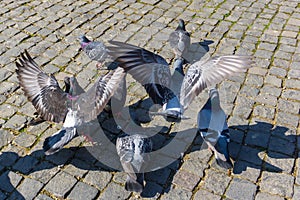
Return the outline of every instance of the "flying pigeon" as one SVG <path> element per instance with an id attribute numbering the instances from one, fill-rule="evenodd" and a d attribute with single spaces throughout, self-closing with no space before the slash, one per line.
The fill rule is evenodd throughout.
<path id="1" fill-rule="evenodd" d="M 151 152 L 152 148 L 152 144 L 151 139 L 139 134 L 133 135 L 126 135 L 122 137 L 117 138 L 116 145 L 117 152 L 120 158 L 121 164 L 124 170 L 127 174 L 127 179 L 125 184 L 125 188 L 127 191 L 142 192 L 144 188 L 144 170 L 145 166 L 149 160 L 147 153 Z"/>
<path id="2" fill-rule="evenodd" d="M 191 40 L 190 38 L 190 34 L 186 31 L 185 26 L 185 22 L 181 19 L 179 19 L 178 22 L 179 22 L 178 26 L 175 31 L 171 33 L 169 37 L 169 41 L 170 45 L 174 52 L 176 61 L 177 60 L 181 60 L 183 62 L 185 56 L 186 56 L 189 49 Z"/>
<path id="3" fill-rule="evenodd" d="M 219 94 L 216 88 L 212 88 L 209 92 L 209 99 L 203 107 L 199 112 L 197 122 L 198 120 L 198 129 L 202 137 L 210 149 L 213 151 L 218 165 L 226 169 L 229 169 L 233 167 L 233 165 L 230 159 L 228 149 L 228 144 L 230 140 L 228 126 L 226 121 L 226 117 L 225 113 L 221 107 L 220 104 Z"/>
<path id="4" fill-rule="evenodd" d="M 173 121 L 178 122 L 182 119 L 186 118 L 183 114 L 184 111 L 196 96 L 206 88 L 214 85 L 222 81 L 226 78 L 238 72 L 242 72 L 251 67 L 253 61 L 251 56 L 238 56 L 234 55 L 228 56 L 213 57 L 207 60 L 201 60 L 196 62 L 190 66 L 185 76 L 183 73 L 182 84 L 179 84 L 180 90 L 178 95 L 172 90 L 171 86 L 172 78 L 169 66 L 165 59 L 159 55 L 142 48 L 126 43 L 114 41 L 108 41 L 114 46 L 108 46 L 109 52 L 119 63 L 119 65 L 135 79 L 143 85 L 154 102 L 163 106 L 163 111 L 156 114 L 163 115 L 167 121 Z"/>
<path id="5" fill-rule="evenodd" d="M 44 144 L 44 149 L 46 154 L 51 154 L 56 152 L 72 139 L 76 133 L 76 128 L 82 124 L 90 121 L 96 118 L 98 114 L 102 111 L 105 106 L 114 92 L 121 79 L 124 75 L 124 70 L 120 68 L 109 72 L 105 75 L 100 77 L 95 83 L 87 92 L 83 93 L 79 88 L 74 86 L 77 82 L 75 78 L 70 78 L 70 86 L 69 93 L 67 93 L 60 88 L 58 83 L 54 76 L 44 73 L 37 64 L 25 49 L 25 53 L 21 53 L 18 62 L 16 62 L 17 70 L 16 69 L 20 85 L 23 89 L 28 99 L 36 109 L 39 115 L 48 121 L 52 121 L 57 123 L 64 122 L 62 130 L 54 135 L 58 135 L 52 140 L 48 139 Z M 60 147 L 54 147 L 56 143 Z"/>
<path id="6" fill-rule="evenodd" d="M 168 64 L 164 58 L 158 55 L 139 47 L 129 44 L 121 42 L 113 41 L 109 41 L 113 46 L 108 46 L 109 52 L 117 61 L 120 67 L 124 68 L 127 73 L 131 74 L 133 78 L 142 84 L 153 101 L 155 105 L 156 104 L 163 106 L 163 111 L 155 114 L 162 115 L 165 117 L 167 121 L 175 121 L 179 120 L 183 117 L 181 113 L 181 107 L 178 99 L 174 93 L 170 88 L 172 76 Z"/>
<path id="7" fill-rule="evenodd" d="M 98 41 L 92 41 L 88 39 L 85 35 L 79 37 L 79 41 L 81 46 L 81 48 L 87 55 L 91 60 L 94 60 L 98 62 L 97 65 L 97 67 L 101 69 L 103 64 L 105 61 L 110 59 L 111 58 L 107 51 L 107 49 L 105 45 L 102 42 Z M 112 70 L 117 68 L 118 67 L 118 63 L 114 62 L 111 62 L 107 67 L 107 69 Z"/>
<path id="8" fill-rule="evenodd" d="M 78 94 L 84 93 L 84 91 L 83 89 L 79 84 L 76 78 L 74 77 L 70 78 L 72 77 L 65 77 L 64 80 L 65 88 L 65 92 L 71 94 L 72 96 L 72 91 L 75 90 L 75 93 L 74 93 L 76 96 L 76 92 Z M 36 125 L 41 123 L 45 121 L 42 116 L 40 116 L 36 111 L 35 115 L 36 113 L 38 116 L 34 119 L 29 122 L 29 125 Z M 72 87 L 76 89 L 71 89 L 70 79 L 74 80 L 73 81 L 72 85 L 74 86 Z"/>
<path id="9" fill-rule="evenodd" d="M 82 49 L 88 56 L 91 60 L 94 60 L 98 62 L 97 65 L 100 69 L 102 65 L 107 59 L 112 59 L 110 55 L 106 52 L 108 51 L 106 47 L 102 42 L 98 41 L 93 41 L 89 40 L 85 35 L 79 37 L 80 43 Z M 108 110 L 112 111 L 115 117 L 121 117 L 122 110 L 125 104 L 126 100 L 127 89 L 126 84 L 126 74 L 122 79 L 114 94 L 111 99 L 108 103 L 105 109 L 107 112 Z M 108 70 L 113 70 L 117 68 L 119 63 L 115 62 L 111 62 L 107 67 Z M 112 110 L 111 106 L 111 103 L 113 102 L 114 107 Z"/>

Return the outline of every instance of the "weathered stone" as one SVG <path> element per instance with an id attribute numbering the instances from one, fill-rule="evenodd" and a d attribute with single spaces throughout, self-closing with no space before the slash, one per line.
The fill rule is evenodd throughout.
<path id="1" fill-rule="evenodd" d="M 234 178 L 232 182 L 230 184 L 228 189 L 225 194 L 228 197 L 232 199 L 254 199 L 254 198 L 256 191 L 257 186 L 254 184 L 248 181 L 236 178 Z M 241 192 L 242 191 L 244 192 Z"/>
<path id="2" fill-rule="evenodd" d="M 68 174 L 64 172 L 60 172 L 52 179 L 51 179 L 45 187 L 45 191 L 46 190 L 56 196 L 61 197 L 63 198 L 70 189 L 74 186 L 77 181 L 75 178 Z"/>
<path id="3" fill-rule="evenodd" d="M 78 182 L 72 190 L 70 194 L 69 194 L 67 198 L 72 199 L 85 199 L 89 200 L 90 199 L 94 199 L 96 196 L 98 192 L 99 191 L 95 188 L 84 183 L 80 182 Z"/>
<path id="4" fill-rule="evenodd" d="M 130 193 L 131 192 L 126 191 L 124 187 L 125 186 L 122 186 L 113 182 L 111 182 L 101 194 L 99 198 L 100 200 L 113 199 L 125 199 L 129 197 Z"/>
<path id="5" fill-rule="evenodd" d="M 272 194 L 276 195 L 285 196 L 291 198 L 293 193 L 293 187 L 294 177 L 290 175 L 285 174 L 281 174 L 268 172 L 263 172 L 260 187 L 261 191 L 265 191 Z"/>

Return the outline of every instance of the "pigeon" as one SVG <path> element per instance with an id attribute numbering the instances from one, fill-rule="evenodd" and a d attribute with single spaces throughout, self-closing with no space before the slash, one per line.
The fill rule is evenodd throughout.
<path id="1" fill-rule="evenodd" d="M 171 33 L 169 37 L 169 41 L 170 45 L 174 52 L 176 61 L 177 60 L 181 60 L 183 62 L 185 56 L 186 56 L 189 49 L 191 40 L 190 38 L 190 34 L 186 31 L 185 26 L 185 22 L 181 19 L 179 19 L 178 22 L 179 22 L 178 26 L 175 31 Z"/>
<path id="2" fill-rule="evenodd" d="M 124 68 L 125 72 L 129 73 L 136 80 L 143 85 L 150 97 L 154 103 L 163 106 L 163 112 L 152 113 L 152 114 L 161 115 L 165 117 L 167 121 L 173 122 L 180 120 L 185 117 L 181 113 L 181 108 L 179 100 L 174 93 L 170 88 L 172 78 L 169 66 L 164 58 L 145 49 L 129 44 L 121 42 L 113 41 L 108 41 L 114 46 L 108 46 L 109 54 L 118 62 L 120 67 Z"/>
<path id="3" fill-rule="evenodd" d="M 230 140 L 228 127 L 226 119 L 226 115 L 222 108 L 221 109 L 220 103 L 219 94 L 216 88 L 209 89 L 209 99 L 203 107 L 199 112 L 197 122 L 198 120 L 198 129 L 202 137 L 208 146 L 214 153 L 217 163 L 221 168 L 229 169 L 233 167 L 233 165 L 230 159 L 228 149 L 228 144 Z"/>
<path id="4" fill-rule="evenodd" d="M 101 69 L 103 64 L 105 61 L 110 59 L 111 58 L 108 53 L 107 50 L 106 46 L 101 42 L 99 41 L 92 41 L 88 39 L 85 35 L 79 37 L 81 48 L 87 55 L 91 60 L 94 60 L 98 62 L 97 65 L 98 68 Z M 111 62 L 107 67 L 107 69 L 112 70 L 117 68 L 118 67 L 118 63 L 114 62 Z"/>
<path id="5" fill-rule="evenodd" d="M 88 56 L 91 60 L 94 60 L 98 62 L 97 66 L 100 68 L 105 60 L 110 59 L 111 59 L 110 55 L 106 52 L 108 51 L 106 47 L 102 42 L 98 41 L 90 41 L 85 35 L 79 37 L 80 43 L 82 49 Z M 105 108 L 106 111 L 112 111 L 114 116 L 120 118 L 121 116 L 122 110 L 125 104 L 126 100 L 127 89 L 126 84 L 126 74 L 124 75 L 117 89 Z M 119 63 L 115 62 L 111 62 L 107 67 L 108 70 L 113 70 L 117 68 Z M 111 103 L 113 102 L 114 107 L 112 110 L 111 106 Z"/>
<path id="6" fill-rule="evenodd" d="M 169 65 L 163 57 L 140 47 L 125 43 L 116 41 L 108 41 L 114 46 L 108 46 L 109 54 L 119 62 L 119 66 L 123 68 L 128 73 L 132 75 L 132 77 L 143 85 L 154 103 L 159 104 L 163 106 L 163 111 L 155 113 L 164 116 L 167 121 L 175 122 L 179 122 L 187 117 L 183 115 L 184 112 L 196 96 L 202 92 L 206 88 L 219 83 L 228 77 L 236 73 L 245 71 L 245 70 L 253 66 L 253 61 L 252 56 L 240 56 L 234 55 L 214 57 L 204 60 L 200 60 L 189 66 L 186 75 L 182 74 L 181 82 L 178 87 L 179 92 L 173 90 L 172 85 L 172 78 Z"/>
<path id="7" fill-rule="evenodd" d="M 149 160 L 149 156 L 150 155 L 146 154 L 152 151 L 152 144 L 151 139 L 145 136 L 137 134 L 133 135 L 129 135 L 125 135 L 117 138 L 116 145 L 117 152 L 120 158 L 121 164 L 124 170 L 127 174 L 127 179 L 125 184 L 125 188 L 127 191 L 142 192 L 144 188 L 144 173 L 145 166 Z"/>
<path id="8" fill-rule="evenodd" d="M 74 77 L 70 78 L 72 77 L 65 77 L 64 80 L 65 88 L 65 92 L 71 94 L 72 96 L 72 91 L 75 90 L 74 96 L 75 94 L 76 96 L 76 92 L 79 96 L 79 94 L 84 93 L 84 91 L 82 87 L 80 86 L 76 78 Z M 27 124 L 31 125 L 36 125 L 41 123 L 45 121 L 41 115 L 40 117 L 37 112 L 34 114 L 38 115 L 36 118 L 32 120 Z M 73 83 L 72 84 L 75 89 L 71 89 L 70 79 L 72 79 Z"/>
<path id="9" fill-rule="evenodd" d="M 95 119 L 103 109 L 113 94 L 122 77 L 125 75 L 123 69 L 119 68 L 113 71 L 108 72 L 106 75 L 100 77 L 95 83 L 87 92 L 81 93 L 83 90 L 74 86 L 77 82 L 75 78 L 68 79 L 70 84 L 69 93 L 62 90 L 53 74 L 49 75 L 43 72 L 37 64 L 31 57 L 26 50 L 21 55 L 16 63 L 17 69 L 16 71 L 19 82 L 24 91 L 26 96 L 36 109 L 39 115 L 43 117 L 43 119 L 57 123 L 64 122 L 62 130 L 58 131 L 51 139 L 45 140 L 44 146 L 45 154 L 48 155 L 55 153 L 63 147 L 67 143 L 76 136 L 76 127 Z"/>

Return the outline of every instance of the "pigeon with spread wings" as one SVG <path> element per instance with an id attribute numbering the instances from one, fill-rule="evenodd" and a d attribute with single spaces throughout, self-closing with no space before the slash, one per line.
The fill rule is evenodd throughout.
<path id="1" fill-rule="evenodd" d="M 108 51 L 106 47 L 103 42 L 99 41 L 92 41 L 88 39 L 85 35 L 79 37 L 81 48 L 86 54 L 90 59 L 98 62 L 96 66 L 100 69 L 114 70 L 118 67 L 118 63 L 113 61 L 111 57 L 108 53 Z M 122 116 L 122 111 L 126 101 L 127 88 L 126 85 L 126 76 L 127 75 L 123 76 L 117 89 L 105 108 L 104 110 L 106 111 L 110 111 L 113 113 L 114 117 L 121 118 Z M 107 66 L 103 68 L 103 63 L 108 60 L 111 60 L 110 64 Z"/>
<path id="2" fill-rule="evenodd" d="M 152 100 L 156 104 L 163 106 L 163 111 L 155 114 L 161 115 L 165 117 L 167 121 L 179 121 L 183 118 L 180 105 L 179 100 L 174 93 L 170 88 L 172 78 L 168 63 L 166 61 L 164 58 L 145 49 L 129 44 L 121 42 L 113 41 L 109 42 L 114 46 L 108 46 L 109 52 L 119 63 L 119 66 L 123 68 L 127 73 L 131 74 L 133 78 L 143 85 Z"/>
<path id="3" fill-rule="evenodd" d="M 46 150 L 46 154 L 51 154 L 59 150 L 63 145 L 60 144 L 59 147 L 52 148 L 51 145 L 57 144 L 57 142 L 62 141 L 62 143 L 70 141 L 76 135 L 76 127 L 81 125 L 83 123 L 88 122 L 96 118 L 99 113 L 101 112 L 108 101 L 113 94 L 119 82 L 124 74 L 124 69 L 119 68 L 114 71 L 111 71 L 105 75 L 100 77 L 95 83 L 87 92 L 79 94 L 74 93 L 74 91 L 69 94 L 61 89 L 56 79 L 53 75 L 49 75 L 42 71 L 35 61 L 31 57 L 26 50 L 21 55 L 16 63 L 17 67 L 17 73 L 20 85 L 23 89 L 28 100 L 32 102 L 37 111 L 45 120 L 59 123 L 60 122 L 64 122 L 63 128 L 57 133 L 59 140 L 51 143 L 50 150 L 48 145 L 44 145 L 44 149 Z M 71 79 L 70 83 L 72 88 L 74 81 Z"/>
<path id="4" fill-rule="evenodd" d="M 236 56 L 238 55 L 214 57 L 204 61 L 200 60 L 191 65 L 188 70 L 182 81 L 179 98 L 174 93 L 170 88 L 172 78 L 169 66 L 165 59 L 159 55 L 137 46 L 121 42 L 113 41 L 109 42 L 114 46 L 108 46 L 109 52 L 120 64 L 122 68 L 131 75 L 146 88 L 147 92 L 154 102 L 163 105 L 163 110 L 160 114 L 164 116 L 169 121 L 180 121 L 183 117 L 183 112 L 197 95 L 206 88 L 221 82 L 226 78 L 238 72 L 242 72 L 251 67 L 253 63 L 252 56 Z"/>

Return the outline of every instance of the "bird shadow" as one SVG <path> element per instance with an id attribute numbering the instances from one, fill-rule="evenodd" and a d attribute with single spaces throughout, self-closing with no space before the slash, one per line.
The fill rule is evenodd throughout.
<path id="1" fill-rule="evenodd" d="M 230 128 L 231 141 L 229 145 L 229 151 L 231 156 L 234 161 L 234 167 L 232 171 L 235 174 L 242 174 L 250 168 L 277 173 L 290 169 L 281 169 L 281 164 L 278 165 L 278 159 L 283 159 L 296 158 L 296 133 L 283 126 L 277 126 L 264 122 L 255 122 L 257 124 L 232 126 Z M 26 199 L 15 189 L 21 184 L 11 179 L 10 171 L 12 172 L 34 178 L 42 182 L 46 180 L 39 180 L 39 178 L 51 178 L 47 170 L 55 169 L 59 170 L 60 166 L 72 165 L 76 168 L 84 170 L 115 172 L 121 171 L 121 166 L 117 154 L 109 154 L 101 159 L 97 158 L 96 154 L 91 150 L 93 146 L 89 147 L 75 147 L 65 148 L 55 154 L 49 156 L 45 156 L 43 150 L 37 150 L 28 155 L 22 157 L 13 152 L 2 152 L 0 156 L 0 170 L 1 174 L 0 179 L 1 184 L 0 189 L 5 195 L 20 199 Z M 196 151 L 202 151 L 207 148 L 201 137 L 195 128 L 190 128 L 176 132 L 169 132 L 160 127 L 162 131 L 152 136 L 151 139 L 154 145 L 153 149 L 156 154 L 150 160 L 148 171 L 145 175 L 146 184 L 141 196 L 147 198 L 154 197 L 159 194 L 168 193 L 171 189 L 174 177 L 183 162 L 181 157 L 185 154 L 190 154 Z M 107 131 L 103 128 L 105 136 L 114 143 L 121 131 L 114 133 Z M 100 160 L 108 159 L 114 156 L 117 169 L 110 167 Z M 111 121 L 108 126 L 111 130 L 118 125 Z M 223 170 L 219 168 L 214 161 L 211 166 Z M 106 151 L 100 148 L 103 155 Z M 268 159 L 263 158 L 265 153 Z M 36 175 L 37 171 L 39 175 Z"/>
<path id="2" fill-rule="evenodd" d="M 188 63 L 192 64 L 200 60 L 201 60 L 201 58 L 205 56 L 206 53 L 210 51 L 209 45 L 214 43 L 214 41 L 210 40 L 203 40 L 205 41 L 191 43 L 190 47 L 187 54 L 183 56 Z"/>
<path id="3" fill-rule="evenodd" d="M 234 161 L 234 166 L 232 170 L 233 174 L 240 174 L 242 175 L 247 172 L 250 168 L 263 171 L 278 173 L 284 171 L 288 173 L 292 173 L 292 163 L 290 167 L 286 167 L 285 163 L 289 160 L 297 158 L 296 145 L 297 137 L 296 132 L 283 126 L 274 126 L 269 123 L 257 121 L 255 124 L 247 125 L 229 126 L 230 137 L 229 150 L 230 156 Z M 194 146 L 197 148 L 192 148 L 192 151 L 200 151 L 207 148 L 204 142 L 203 145 Z M 211 166 L 220 170 L 225 170 L 216 165 L 215 158 Z M 198 133 L 197 137 L 201 139 Z"/>

